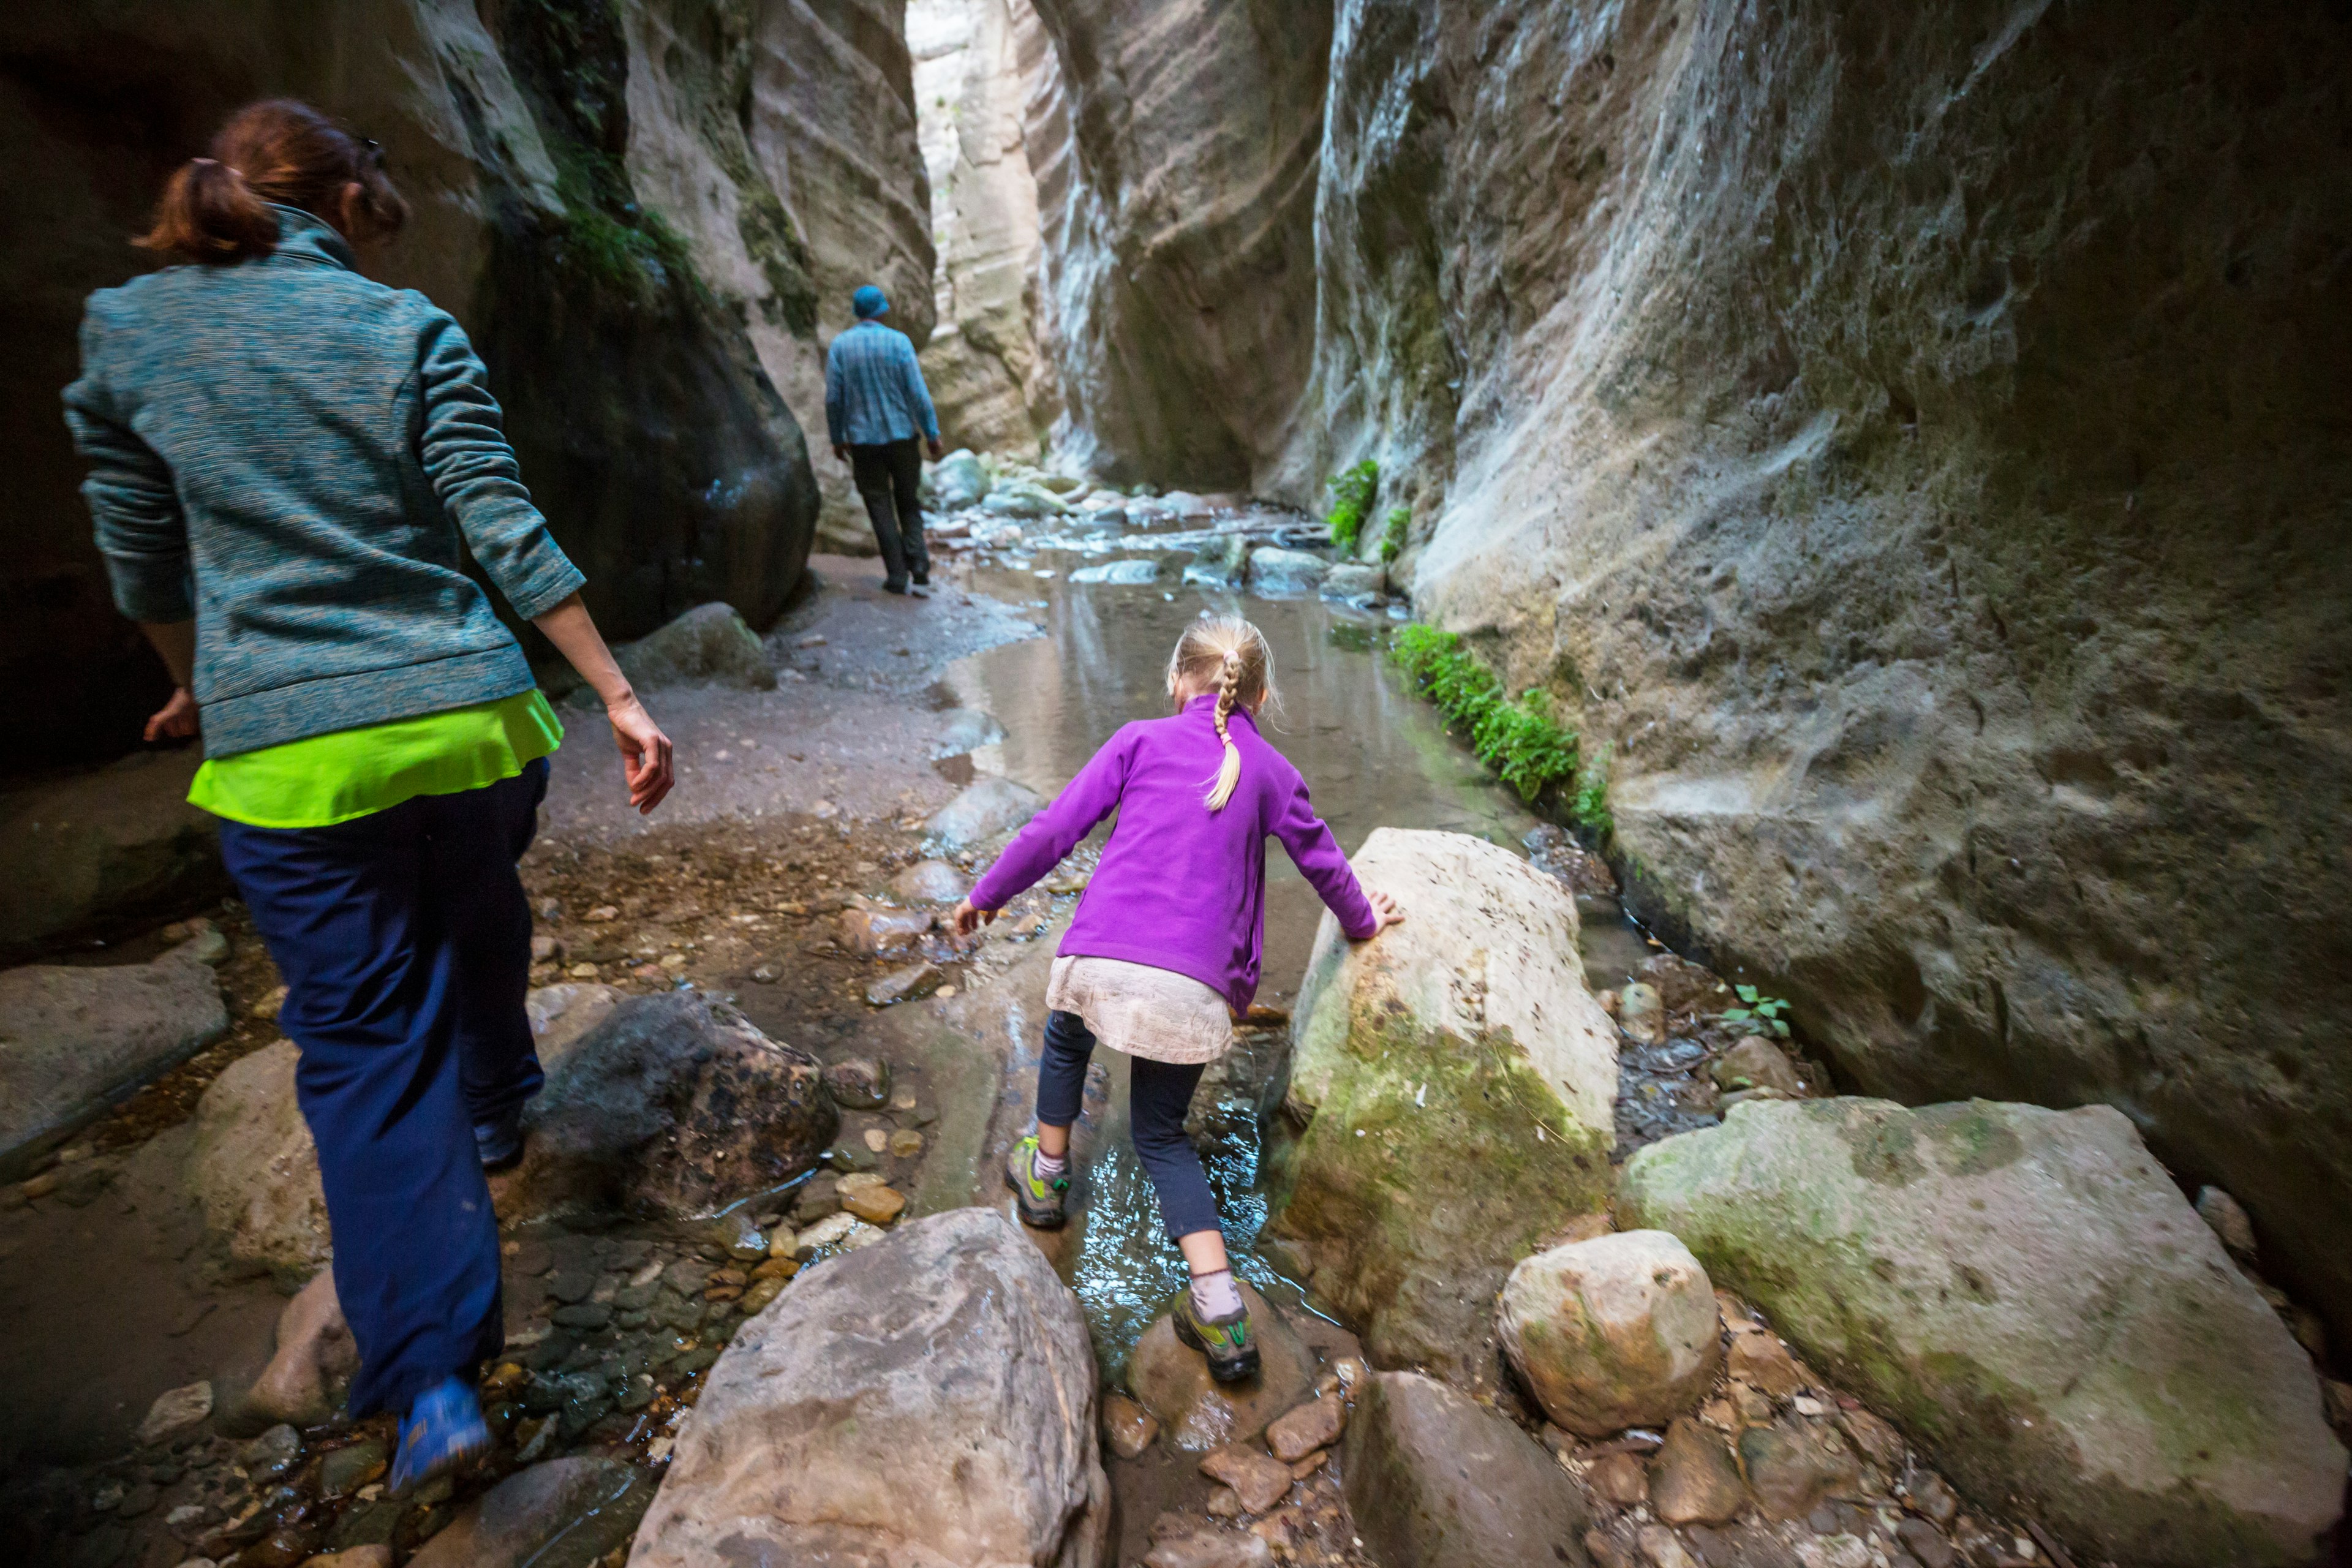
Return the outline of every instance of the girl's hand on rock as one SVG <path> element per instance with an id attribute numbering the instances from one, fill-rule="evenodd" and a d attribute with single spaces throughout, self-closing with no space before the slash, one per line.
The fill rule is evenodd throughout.
<path id="1" fill-rule="evenodd" d="M 1405 914 L 1391 896 L 1377 890 L 1366 889 L 1366 898 L 1376 917 L 1376 927 L 1371 935 L 1377 935 L 1380 931 L 1402 921 Z"/>
<path id="2" fill-rule="evenodd" d="M 143 732 L 144 741 L 151 743 L 165 738 L 182 739 L 196 734 L 199 727 L 198 707 L 186 687 L 176 687 L 171 699 L 147 721 Z"/>
<path id="3" fill-rule="evenodd" d="M 950 917 L 952 930 L 957 938 L 969 938 L 983 925 L 992 923 L 999 914 L 997 910 L 978 910 L 967 898 L 959 903 Z"/>
<path id="4" fill-rule="evenodd" d="M 633 693 L 618 702 L 608 705 L 607 711 L 624 763 L 631 805 L 642 815 L 651 813 L 672 789 L 675 781 L 672 742 L 655 722 Z"/>

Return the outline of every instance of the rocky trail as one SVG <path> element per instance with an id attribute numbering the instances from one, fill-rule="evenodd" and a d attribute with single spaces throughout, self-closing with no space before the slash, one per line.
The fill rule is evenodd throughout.
<path id="1" fill-rule="evenodd" d="M 461 1483 L 385 1498 L 387 1423 L 338 1414 L 352 1352 L 323 1265 L 331 1247 L 268 963 L 234 903 L 49 969 L 0 974 L 13 1019 L 57 1019 L 69 981 L 154 1035 L 143 1085 L 26 1155 L 0 1201 L 0 1430 L 10 1447 L 0 1529 L 11 1561 L 100 1565 L 562 1564 L 855 1560 L 1236 1568 L 1269 1563 L 1855 1568 L 2307 1562 L 2338 1506 L 2352 1390 L 2328 1380 L 2319 1322 L 2264 1280 L 2246 1220 L 2218 1190 L 2191 1205 L 2119 1116 L 1979 1101 L 1913 1109 L 1847 1095 L 1758 994 L 1669 951 L 1624 915 L 1610 865 L 1492 783 L 1383 651 L 1391 617 L 1379 570 L 1335 571 L 1300 517 L 1226 497 L 1130 495 L 969 457 L 940 466 L 940 587 L 928 601 L 882 595 L 870 563 L 818 557 L 818 587 L 761 639 L 726 612 L 697 612 L 625 652 L 687 759 L 674 803 L 652 824 L 619 813 L 592 713 L 577 713 L 525 871 L 538 919 L 531 1009 L 549 1077 L 522 1165 L 493 1181 L 506 1240 L 508 1349 L 482 1381 L 498 1449 Z M 1077 1135 L 1083 1174 L 1066 1231 L 1021 1231 L 993 1179 L 1004 1147 L 1028 1127 L 1046 961 L 1091 864 L 1086 850 L 973 942 L 938 924 L 1000 844 L 1119 721 L 1154 710 L 1164 646 L 1202 604 L 1239 604 L 1275 638 L 1286 709 L 1276 728 L 1367 879 L 1404 900 L 1408 924 L 1351 951 L 1285 867 L 1270 888 L 1265 1003 L 1201 1089 L 1192 1118 L 1261 1321 L 1265 1368 L 1254 1384 L 1218 1389 L 1164 1316 L 1183 1275 L 1125 1142 L 1120 1062 L 1097 1065 Z"/>

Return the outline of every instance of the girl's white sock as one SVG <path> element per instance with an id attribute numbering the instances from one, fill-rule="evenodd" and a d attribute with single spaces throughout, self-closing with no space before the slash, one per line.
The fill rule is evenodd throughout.
<path id="1" fill-rule="evenodd" d="M 1192 1302 L 1196 1315 L 1205 1321 L 1213 1321 L 1238 1315 L 1244 1309 L 1244 1302 L 1232 1270 L 1228 1268 L 1208 1274 L 1192 1276 L 1191 1281 Z"/>
<path id="2" fill-rule="evenodd" d="M 1041 1147 L 1034 1156 L 1034 1168 L 1039 1177 L 1048 1179 L 1057 1178 L 1066 1173 L 1070 1165 L 1067 1153 L 1058 1158 L 1046 1154 Z"/>

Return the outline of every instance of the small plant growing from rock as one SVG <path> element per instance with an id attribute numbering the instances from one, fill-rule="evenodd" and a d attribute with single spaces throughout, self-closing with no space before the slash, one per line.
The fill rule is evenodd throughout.
<path id="1" fill-rule="evenodd" d="M 1475 752 L 1525 799 L 1532 802 L 1545 788 L 1573 777 L 1578 771 L 1577 736 L 1553 718 L 1548 697 L 1532 688 L 1515 700 L 1455 634 L 1419 625 L 1403 627 L 1392 645 L 1392 658 L 1423 687 L 1454 727 L 1465 732 Z"/>
<path id="2" fill-rule="evenodd" d="M 1380 550 L 1380 559 L 1384 563 L 1393 563 L 1402 551 L 1411 520 L 1410 507 L 1400 506 L 1391 509 L 1386 515 Z"/>
<path id="3" fill-rule="evenodd" d="M 1727 1010 L 1721 1015 L 1725 1022 L 1748 1025 L 1751 1033 L 1769 1035 L 1784 1039 L 1790 1037 L 1790 1028 L 1785 1016 L 1790 1005 L 1786 999 L 1763 995 L 1757 987 L 1743 984 L 1735 987 L 1736 994 L 1745 1005 Z"/>
<path id="4" fill-rule="evenodd" d="M 1379 471 L 1377 463 L 1366 458 L 1328 479 L 1327 487 L 1334 497 L 1332 509 L 1326 518 L 1330 542 L 1344 553 L 1353 555 L 1377 489 Z"/>

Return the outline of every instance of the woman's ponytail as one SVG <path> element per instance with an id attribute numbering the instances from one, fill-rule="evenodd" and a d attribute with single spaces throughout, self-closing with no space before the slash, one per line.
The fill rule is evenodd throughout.
<path id="1" fill-rule="evenodd" d="M 299 208 L 335 226 L 352 240 L 383 237 L 400 228 L 408 208 L 384 172 L 382 150 L 310 106 L 289 99 L 252 103 L 232 116 L 215 137 L 208 156 L 195 158 L 171 175 L 148 232 L 134 243 L 173 260 L 220 265 L 271 254 L 280 236 L 273 205 Z"/>
<path id="2" fill-rule="evenodd" d="M 213 157 L 196 157 L 173 174 L 164 188 L 150 231 L 136 242 L 142 247 L 179 259 L 218 264 L 271 253 L 278 236 L 278 224 L 265 200 L 249 186 L 240 171 Z"/>
<path id="3" fill-rule="evenodd" d="M 1214 716 L 1214 726 L 1223 748 L 1223 761 L 1205 802 L 1212 813 L 1220 811 L 1227 805 L 1238 783 L 1241 764 L 1240 753 L 1228 731 L 1228 720 L 1236 705 L 1244 662 L 1239 649 L 1228 649 L 1223 657 Z"/>

